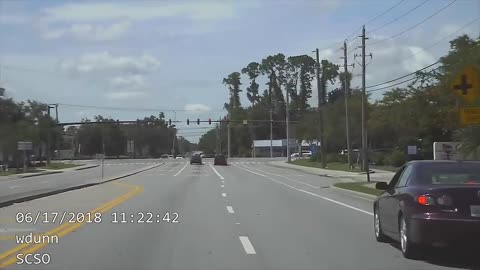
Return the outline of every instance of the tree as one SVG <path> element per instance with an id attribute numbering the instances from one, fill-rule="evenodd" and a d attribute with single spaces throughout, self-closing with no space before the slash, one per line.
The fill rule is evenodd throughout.
<path id="1" fill-rule="evenodd" d="M 225 108 L 228 110 L 232 109 L 234 110 L 240 107 L 241 107 L 240 98 L 239 93 L 243 91 L 240 88 L 241 83 L 240 79 L 240 75 L 241 76 L 239 72 L 234 72 L 230 74 L 229 73 L 228 77 L 223 79 L 223 83 L 228 86 L 230 94 L 230 100 L 228 105 L 226 104 Z"/>
<path id="2" fill-rule="evenodd" d="M 256 62 L 251 62 L 246 67 L 242 69 L 242 74 L 247 74 L 250 80 L 250 84 L 247 88 L 247 97 L 248 99 L 252 104 L 253 105 L 260 100 L 259 91 L 259 85 L 260 84 L 256 83 L 256 79 L 260 74 L 260 64 Z"/>

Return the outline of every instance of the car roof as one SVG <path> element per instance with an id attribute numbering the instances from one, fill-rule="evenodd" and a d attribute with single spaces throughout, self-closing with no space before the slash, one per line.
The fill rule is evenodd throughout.
<path id="1" fill-rule="evenodd" d="M 406 163 L 409 164 L 434 164 L 451 163 L 475 163 L 480 165 L 480 161 L 461 160 L 413 160 Z"/>

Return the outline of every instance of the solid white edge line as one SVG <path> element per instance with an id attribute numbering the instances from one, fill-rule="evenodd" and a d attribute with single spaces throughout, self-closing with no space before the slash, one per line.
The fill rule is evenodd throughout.
<path id="1" fill-rule="evenodd" d="M 246 236 L 239 236 L 239 238 L 246 253 L 247 254 L 256 254 L 256 252 L 248 237 Z"/>
<path id="2" fill-rule="evenodd" d="M 283 178 L 287 180 L 301 184 L 312 187 L 317 189 L 321 187 L 313 185 L 304 182 L 292 179 L 289 178 L 281 175 L 276 174 L 266 171 L 256 168 L 255 170 L 272 175 Z"/>
<path id="3" fill-rule="evenodd" d="M 220 179 L 224 180 L 224 177 L 220 175 L 220 173 L 214 168 L 210 162 L 209 161 L 209 165 L 216 174 Z"/>
<path id="4" fill-rule="evenodd" d="M 176 176 L 180 174 L 187 166 L 189 164 L 185 164 L 184 167 L 183 167 L 173 176 Z"/>
<path id="5" fill-rule="evenodd" d="M 239 168 L 250 172 L 264 177 L 272 181 L 286 186 L 298 191 L 317 197 L 328 201 L 337 204 L 357 211 L 368 215 L 373 216 L 373 213 L 357 208 L 341 202 L 322 196 L 302 189 L 298 188 L 292 186 L 276 180 L 272 178 L 267 176 L 247 169 L 236 165 L 235 166 Z"/>
<path id="6" fill-rule="evenodd" d="M 226 197 L 226 193 L 222 193 L 222 195 L 221 193 L 222 197 Z"/>
<path id="7" fill-rule="evenodd" d="M 228 212 L 232 214 L 234 214 L 235 213 L 232 206 L 226 206 Z"/>

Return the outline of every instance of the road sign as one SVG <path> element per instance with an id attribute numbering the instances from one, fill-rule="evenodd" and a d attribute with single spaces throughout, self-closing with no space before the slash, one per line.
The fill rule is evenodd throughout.
<path id="1" fill-rule="evenodd" d="M 17 144 L 17 149 L 20 150 L 32 150 L 32 142 L 30 141 L 19 141 Z"/>
<path id="2" fill-rule="evenodd" d="M 460 143 L 458 142 L 434 142 L 433 144 L 434 156 L 434 160 L 461 160 L 465 159 L 460 150 L 459 151 Z"/>
<path id="3" fill-rule="evenodd" d="M 470 103 L 473 103 L 480 95 L 480 77 L 478 72 L 475 68 L 471 67 L 466 67 L 461 73 L 456 76 L 452 85 L 452 88 L 457 94 Z"/>
<path id="4" fill-rule="evenodd" d="M 466 125 L 471 124 L 480 124 L 480 107 L 468 107 L 466 108 L 461 108 L 460 111 L 460 117 L 461 123 Z"/>
<path id="5" fill-rule="evenodd" d="M 417 146 L 415 145 L 411 145 L 407 146 L 407 151 L 408 155 L 416 155 L 417 153 Z"/>

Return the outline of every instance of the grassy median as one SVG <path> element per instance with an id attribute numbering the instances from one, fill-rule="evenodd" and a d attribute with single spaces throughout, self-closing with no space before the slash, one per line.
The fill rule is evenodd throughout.
<path id="1" fill-rule="evenodd" d="M 335 188 L 336 187 L 354 191 L 368 194 L 377 196 L 381 194 L 383 192 L 382 190 L 378 190 L 370 187 L 365 186 L 366 184 L 370 184 L 375 182 L 347 182 L 349 183 L 343 182 L 334 184 Z"/>
<path id="2" fill-rule="evenodd" d="M 348 165 L 349 164 L 345 163 L 336 162 L 326 163 L 326 167 L 325 169 L 341 171 L 352 172 L 361 172 L 361 168 L 355 168 L 352 170 L 350 170 Z M 317 161 L 311 161 L 308 159 L 297 159 L 299 160 L 292 161 L 291 164 L 309 167 L 321 168 L 321 163 Z"/>
<path id="3" fill-rule="evenodd" d="M 71 168 L 80 166 L 82 166 L 77 164 L 61 163 L 50 163 L 49 165 L 42 167 L 39 168 L 53 170 L 58 170 Z"/>

